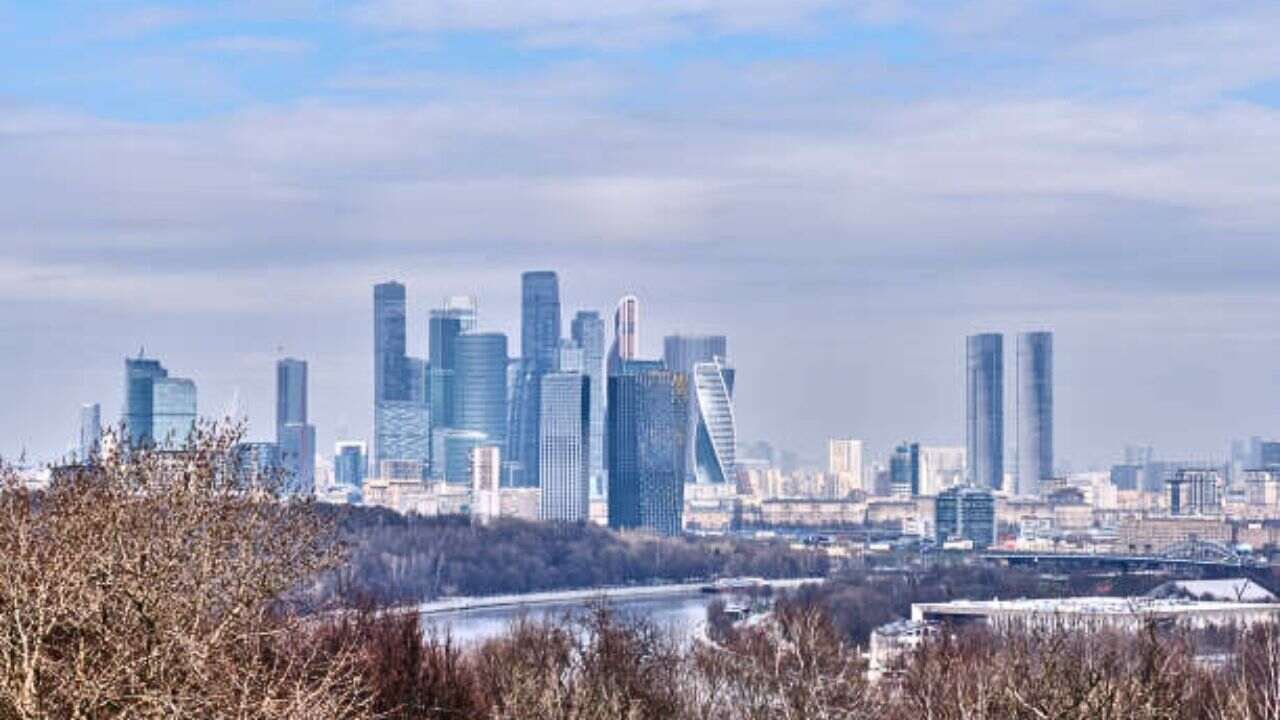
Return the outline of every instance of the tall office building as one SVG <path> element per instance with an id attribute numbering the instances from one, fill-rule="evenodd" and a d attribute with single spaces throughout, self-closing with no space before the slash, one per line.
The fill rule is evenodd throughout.
<path id="1" fill-rule="evenodd" d="M 593 497 L 603 497 L 605 489 L 604 448 L 604 429 L 605 423 L 604 410 L 606 389 L 604 361 L 604 322 L 597 311 L 578 311 L 571 324 L 571 336 L 575 345 L 582 350 L 583 371 L 589 379 L 591 400 L 590 413 L 591 426 L 589 468 L 591 483 L 591 493 Z"/>
<path id="2" fill-rule="evenodd" d="M 687 457 L 685 425 L 687 418 L 690 391 L 687 376 L 667 370 L 661 361 L 622 361 L 608 379 L 606 438 L 607 445 L 609 526 L 615 529 L 639 528 L 666 535 L 677 535 L 682 529 L 683 494 Z"/>
<path id="3" fill-rule="evenodd" d="M 541 485 L 540 518 L 547 521 L 584 522 L 588 519 L 589 499 L 590 412 L 590 382 L 588 376 L 580 372 L 554 372 L 541 377 L 541 393 L 539 455 Z"/>
<path id="4" fill-rule="evenodd" d="M 397 282 L 388 282 L 374 286 L 375 424 L 372 473 L 380 475 L 385 461 L 409 461 L 426 465 L 430 462 L 429 413 L 427 398 L 428 374 L 424 360 L 408 357 L 406 350 L 406 312 L 405 287 Z"/>
<path id="5" fill-rule="evenodd" d="M 447 429 L 442 432 L 442 450 L 440 463 L 443 469 L 439 474 L 447 485 L 469 486 L 472 481 L 472 470 L 471 466 L 473 450 L 488 444 L 487 436 L 481 432 L 457 429 Z"/>
<path id="6" fill-rule="evenodd" d="M 471 332 L 478 329 L 478 305 L 477 300 L 474 296 L 456 295 L 447 297 L 444 304 L 443 310 L 451 316 L 460 319 L 462 332 Z"/>
<path id="7" fill-rule="evenodd" d="M 284 473 L 285 491 L 291 494 L 315 494 L 315 427 L 308 423 L 308 367 L 305 361 L 292 358 L 285 358 L 277 362 L 277 412 L 276 416 L 277 444 Z"/>
<path id="8" fill-rule="evenodd" d="M 1004 419 L 1003 414 L 1003 337 L 999 334 L 981 334 L 967 337 L 966 433 L 970 480 L 973 485 L 998 490 L 1003 486 Z"/>
<path id="9" fill-rule="evenodd" d="M 620 299 L 615 309 L 614 320 L 614 339 L 610 349 L 607 361 L 607 374 L 613 375 L 620 371 L 622 362 L 637 359 L 639 355 L 639 299 L 633 295 L 627 295 Z"/>
<path id="10" fill-rule="evenodd" d="M 429 380 L 430 417 L 432 428 L 455 428 L 454 412 L 455 408 L 457 348 L 458 339 L 462 332 L 463 318 L 448 308 L 431 311 L 429 322 L 429 362 L 428 366 Z"/>
<path id="11" fill-rule="evenodd" d="M 490 444 L 501 445 L 506 439 L 507 428 L 508 376 L 508 344 L 506 335 L 501 333 L 466 332 L 457 338 L 455 379 L 456 383 L 455 406 L 452 419 L 456 428 L 484 433 Z"/>
<path id="12" fill-rule="evenodd" d="M 1053 478 L 1053 336 L 1051 332 L 1030 332 L 1018 334 L 1016 354 L 1016 449 L 1017 495 L 1039 496 L 1041 482 Z"/>
<path id="13" fill-rule="evenodd" d="M 534 487 L 540 486 L 538 442 L 541 376 L 557 370 L 560 344 L 561 322 L 558 277 L 553 271 L 533 271 L 522 274 L 522 297 L 521 350 L 523 367 L 516 394 L 517 407 L 514 412 L 511 434 L 508 438 L 508 460 L 515 469 L 509 483 L 519 486 Z"/>
<path id="14" fill-rule="evenodd" d="M 724 387 L 728 391 L 724 402 L 728 403 L 728 422 L 732 423 L 732 396 L 735 378 L 733 370 L 727 366 L 727 339 L 721 335 L 671 335 L 664 338 L 664 362 L 670 371 L 687 374 L 697 389 L 694 367 L 700 363 L 719 363 Z M 700 465 L 699 459 L 709 459 L 698 440 L 699 424 L 701 420 L 698 402 L 699 392 L 694 392 L 687 424 L 689 456 L 687 482 L 723 482 L 713 479 L 716 474 L 713 468 Z"/>
<path id="15" fill-rule="evenodd" d="M 836 485 L 836 497 L 845 497 L 854 490 L 864 490 L 864 442 L 856 439 L 830 439 L 828 443 L 828 472 L 835 477 Z"/>
<path id="16" fill-rule="evenodd" d="M 935 508 L 935 519 L 936 541 L 940 545 L 953 540 L 969 540 L 975 548 L 982 549 L 994 544 L 996 537 L 995 499 L 990 489 L 965 486 L 959 486 L 944 491 L 937 496 Z"/>
<path id="17" fill-rule="evenodd" d="M 693 365 L 691 376 L 693 386 L 692 399 L 692 434 L 685 441 L 692 444 L 691 460 L 694 468 L 693 479 L 700 484 L 723 484 L 736 481 L 737 432 L 732 398 L 733 372 L 718 359 L 707 362 L 698 362 Z"/>
<path id="18" fill-rule="evenodd" d="M 87 463 L 97 456 L 101 448 L 102 426 L 100 404 L 95 403 L 82 405 L 79 414 L 78 453 L 77 460 L 81 463 Z"/>
<path id="19" fill-rule="evenodd" d="M 352 441 L 336 442 L 334 450 L 334 483 L 358 489 L 363 488 L 367 467 L 367 449 L 365 443 Z"/>
<path id="20" fill-rule="evenodd" d="M 125 360 L 125 409 L 123 415 L 126 437 L 132 446 L 152 446 L 178 448 L 186 444 L 194 428 L 197 411 L 196 386 L 190 379 L 172 378 L 158 360 L 140 357 Z"/>
<path id="21" fill-rule="evenodd" d="M 904 443 L 896 447 L 890 459 L 889 473 L 890 477 L 890 491 L 893 496 L 899 498 L 911 498 L 919 495 L 921 490 L 921 476 L 920 445 L 916 443 Z"/>
<path id="22" fill-rule="evenodd" d="M 965 483 L 966 451 L 965 447 L 929 446 L 921 446 L 918 452 L 919 474 L 919 494 L 933 496 L 948 488 Z"/>

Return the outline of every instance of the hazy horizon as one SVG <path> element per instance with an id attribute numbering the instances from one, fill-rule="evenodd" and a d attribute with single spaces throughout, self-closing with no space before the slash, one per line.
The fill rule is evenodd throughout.
<path id="1" fill-rule="evenodd" d="M 1012 373 L 1011 335 L 1031 328 L 1055 331 L 1056 458 L 1078 470 L 1118 462 L 1127 443 L 1152 444 L 1160 457 L 1225 458 L 1231 438 L 1278 435 L 1280 264 L 1280 46 L 1269 31 L 1280 19 L 1275 4 L 1167 2 L 1044 4 L 789 1 L 646 3 L 359 2 L 340 7 L 310 0 L 263 0 L 167 7 L 125 1 L 88 9 L 72 3 L 0 4 L 0 60 L 23 71 L 0 76 L 0 303 L 0 455 L 50 460 L 73 444 L 80 403 L 101 402 L 105 421 L 119 418 L 125 359 L 143 346 L 174 374 L 197 381 L 201 415 L 220 415 L 237 389 L 256 439 L 274 435 L 274 360 L 288 354 L 310 362 L 311 415 L 323 453 L 338 439 L 369 439 L 372 431 L 372 284 L 394 278 L 408 285 L 410 354 L 425 356 L 427 313 L 449 295 L 477 295 L 482 328 L 506 332 L 518 349 L 519 273 L 529 269 L 558 271 L 565 328 L 577 309 L 598 309 L 607 322 L 620 295 L 639 295 L 643 354 L 660 356 L 662 336 L 678 331 L 724 333 L 737 374 L 738 436 L 819 459 L 828 436 L 863 437 L 876 456 L 903 439 L 963 445 L 965 335 L 1006 332 L 1006 375 Z"/>

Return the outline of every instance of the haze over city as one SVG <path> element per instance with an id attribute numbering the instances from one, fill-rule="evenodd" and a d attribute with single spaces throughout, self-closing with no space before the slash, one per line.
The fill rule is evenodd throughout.
<path id="1" fill-rule="evenodd" d="M 940 10 L 921 3 L 709 2 L 694 9 L 626 2 L 576 8 L 472 4 L 433 11 L 387 1 L 341 8 L 301 1 L 183 6 L 20 3 L 0 9 L 0 108 L 0 239 L 0 395 L 0 454 L 50 461 L 73 445 L 79 404 L 100 401 L 107 421 L 120 417 L 123 359 L 142 348 L 200 386 L 200 414 L 221 415 L 237 394 L 256 438 L 272 435 L 274 361 L 287 354 L 307 359 L 318 447 L 372 434 L 371 284 L 395 278 L 408 286 L 410 352 L 426 355 L 426 313 L 451 294 L 478 296 L 481 326 L 519 338 L 520 272 L 548 268 L 559 272 L 565 321 L 579 308 L 609 312 L 625 292 L 643 301 L 642 356 L 660 356 L 662 336 L 676 331 L 724 333 L 738 378 L 735 402 L 741 440 L 763 439 L 821 465 L 828 437 L 859 436 L 880 456 L 904 438 L 964 444 L 964 336 L 981 331 L 1054 330 L 1056 459 L 1077 469 L 1111 465 L 1130 442 L 1153 446 L 1163 456 L 1224 458 L 1231 438 L 1275 435 L 1280 335 L 1275 330 L 1280 126 L 1274 29 L 1280 9 L 1261 3 L 1079 3 L 1050 11 L 965 1 Z"/>

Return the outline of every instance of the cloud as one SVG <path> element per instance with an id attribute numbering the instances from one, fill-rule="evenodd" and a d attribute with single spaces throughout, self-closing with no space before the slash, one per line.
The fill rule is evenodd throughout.
<path id="1" fill-rule="evenodd" d="M 206 39 L 191 44 L 196 51 L 238 54 L 299 55 L 313 50 L 311 43 L 296 38 L 267 36 L 243 35 L 230 35 Z"/>

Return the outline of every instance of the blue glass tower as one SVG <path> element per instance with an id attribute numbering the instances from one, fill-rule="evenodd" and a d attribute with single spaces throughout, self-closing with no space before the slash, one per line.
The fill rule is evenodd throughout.
<path id="1" fill-rule="evenodd" d="M 448 309 L 432 310 L 429 322 L 429 360 L 431 421 L 433 428 L 451 428 L 456 426 L 454 417 L 455 405 L 457 353 L 458 340 L 463 328 L 463 319 L 458 312 Z"/>
<path id="2" fill-rule="evenodd" d="M 590 382 L 590 455 L 588 463 L 592 496 L 603 497 L 605 488 L 604 449 L 604 430 L 605 422 L 604 411 L 606 390 L 604 358 L 605 333 L 603 320 L 599 313 L 594 311 L 579 311 L 571 322 L 571 336 L 575 345 L 582 350 L 583 370 Z"/>
<path id="3" fill-rule="evenodd" d="M 308 367 L 305 361 L 292 358 L 285 358 L 277 362 L 277 413 L 276 417 L 277 443 L 284 472 L 285 491 L 293 494 L 313 494 L 315 489 L 315 427 L 308 423 Z"/>
<path id="4" fill-rule="evenodd" d="M 666 535 L 677 535 L 682 529 L 683 494 L 687 460 L 688 376 L 667 370 L 660 361 L 622 361 L 608 380 L 607 420 L 609 525 L 616 529 L 643 529 Z"/>
<path id="5" fill-rule="evenodd" d="M 364 482 L 367 462 L 365 445 L 361 442 L 346 442 L 335 445 L 334 468 L 334 480 L 336 484 L 358 489 L 362 488 Z"/>
<path id="6" fill-rule="evenodd" d="M 540 516 L 543 520 L 565 522 L 584 522 L 588 519 L 589 497 L 590 418 L 590 378 L 580 372 L 558 372 L 545 374 L 541 380 L 541 391 L 539 459 L 541 485 Z"/>
<path id="7" fill-rule="evenodd" d="M 124 419 L 126 436 L 132 446 L 157 446 L 175 448 L 185 446 L 194 427 L 197 413 L 196 386 L 192 380 L 170 377 L 167 370 L 156 360 L 139 357 L 135 359 L 126 359 L 125 406 Z"/>
<path id="8" fill-rule="evenodd" d="M 516 391 L 517 407 L 514 412 L 511 435 L 508 439 L 508 455 L 515 473 L 510 479 L 511 484 L 528 487 L 539 487 L 539 420 L 541 377 L 558 369 L 558 361 L 561 324 L 558 278 L 553 271 L 532 271 L 522 274 L 522 302 L 521 347 L 523 367 Z"/>
<path id="9" fill-rule="evenodd" d="M 937 496 L 935 510 L 935 521 L 936 539 L 939 545 L 951 540 L 970 540 L 977 549 L 985 548 L 995 543 L 996 535 L 995 500 L 990 489 L 958 486 L 943 491 Z"/>
<path id="10" fill-rule="evenodd" d="M 429 408 L 427 402 L 428 374 L 424 360 L 409 357 L 406 352 L 406 297 L 404 284 L 389 282 L 374 286 L 374 356 L 375 373 L 373 474 L 378 474 L 384 461 L 393 460 L 419 462 L 425 468 L 430 462 Z"/>
<path id="11" fill-rule="evenodd" d="M 1016 357 L 1016 449 L 1017 495 L 1040 496 L 1041 481 L 1051 479 L 1053 472 L 1053 335 L 1049 332 L 1030 332 L 1018 334 Z"/>
<path id="12" fill-rule="evenodd" d="M 995 490 L 1003 487 L 1004 414 L 1003 383 L 1003 337 L 999 334 L 980 334 L 968 337 L 966 345 L 966 433 L 969 468 L 968 473 L 971 484 Z"/>
<path id="13" fill-rule="evenodd" d="M 482 433 L 489 444 L 503 445 L 507 438 L 507 382 L 508 348 L 507 337 L 501 333 L 470 332 L 461 334 L 456 340 L 456 396 L 454 422 L 457 429 Z"/>

